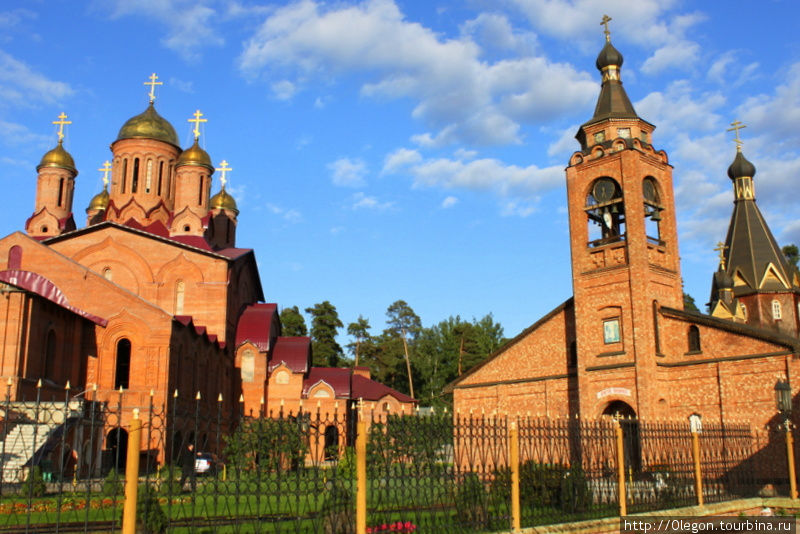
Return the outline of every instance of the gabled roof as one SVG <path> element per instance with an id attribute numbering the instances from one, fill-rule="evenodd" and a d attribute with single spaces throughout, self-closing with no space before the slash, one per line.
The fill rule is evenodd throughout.
<path id="1" fill-rule="evenodd" d="M 335 398 L 351 398 L 351 369 L 347 368 L 312 367 L 309 373 L 305 378 L 303 382 L 302 396 L 306 397 L 311 389 L 319 383 L 325 383 L 333 389 Z"/>
<path id="2" fill-rule="evenodd" d="M 417 401 L 409 396 L 402 393 L 376 381 L 359 375 L 352 375 L 351 380 L 351 391 L 352 399 L 361 399 L 369 401 L 377 401 L 387 396 L 391 396 L 404 403 L 416 403 Z"/>
<path id="3" fill-rule="evenodd" d="M 270 341 L 273 323 L 278 322 L 277 304 L 271 303 L 256 303 L 246 307 L 244 311 L 240 316 L 237 326 L 235 342 L 235 346 L 239 347 L 242 343 L 249 342 L 256 346 L 260 352 L 268 352 L 270 347 Z"/>
<path id="4" fill-rule="evenodd" d="M 307 373 L 311 367 L 311 341 L 309 337 L 301 336 L 303 337 L 278 337 L 275 343 L 271 358 L 268 365 L 268 371 L 271 372 L 276 368 L 282 364 L 286 365 L 292 372 L 299 373 Z"/>
<path id="5" fill-rule="evenodd" d="M 482 362 L 467 371 L 443 388 L 443 393 L 450 393 L 457 388 L 460 383 L 499 356 L 504 352 L 519 342 L 560 313 L 573 306 L 573 296 L 565 301 L 512 339 L 503 344 L 492 353 Z"/>

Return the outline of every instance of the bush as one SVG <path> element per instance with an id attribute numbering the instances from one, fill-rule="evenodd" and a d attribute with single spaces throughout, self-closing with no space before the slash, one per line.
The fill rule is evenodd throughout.
<path id="1" fill-rule="evenodd" d="M 140 485 L 138 490 L 136 514 L 137 526 L 137 531 L 143 534 L 162 534 L 166 532 L 167 524 L 167 518 L 152 488 L 146 485 Z"/>
<path id="2" fill-rule="evenodd" d="M 31 495 L 34 497 L 40 497 L 46 494 L 47 488 L 43 475 L 41 467 L 37 465 L 31 468 L 23 486 L 24 495 Z"/>
<path id="3" fill-rule="evenodd" d="M 181 467 L 172 465 L 162 465 L 157 472 L 158 485 L 157 489 L 159 494 L 164 495 L 173 495 L 180 494 L 182 491 L 180 480 L 182 473 Z"/>
<path id="4" fill-rule="evenodd" d="M 456 490 L 455 501 L 458 520 L 462 526 L 475 528 L 487 526 L 489 516 L 488 511 L 486 490 L 482 482 L 476 473 L 465 473 L 462 483 Z"/>
<path id="5" fill-rule="evenodd" d="M 569 468 L 563 466 L 537 463 L 532 461 L 525 461 L 520 466 L 520 505 L 529 508 L 549 508 L 567 512 L 577 512 L 586 510 L 591 505 L 591 495 L 588 483 L 582 468 L 578 466 Z M 509 467 L 502 467 L 495 470 L 494 479 L 490 487 L 490 500 L 493 506 L 499 506 L 510 501 L 511 473 Z"/>
<path id="6" fill-rule="evenodd" d="M 102 495 L 109 497 L 123 495 L 124 491 L 123 482 L 118 472 L 114 469 L 111 469 L 103 480 L 101 491 Z"/>
<path id="7" fill-rule="evenodd" d="M 330 489 L 326 495 L 322 508 L 324 516 L 324 534 L 351 534 L 355 532 L 355 523 L 353 515 L 354 505 L 354 498 L 352 490 L 340 482 L 332 482 Z"/>
<path id="8" fill-rule="evenodd" d="M 224 457 L 228 458 L 232 473 L 237 474 L 258 468 L 279 472 L 288 469 L 293 469 L 302 464 L 309 450 L 307 414 L 302 417 L 282 419 L 258 419 L 245 421 L 227 440 Z"/>

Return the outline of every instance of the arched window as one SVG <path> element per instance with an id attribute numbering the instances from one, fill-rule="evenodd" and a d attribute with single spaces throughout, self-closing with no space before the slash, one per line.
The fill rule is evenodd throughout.
<path id="1" fill-rule="evenodd" d="M 625 210 L 621 188 L 616 181 L 608 177 L 601 177 L 594 182 L 587 197 L 585 210 L 590 223 L 589 232 L 589 247 L 600 246 L 625 239 Z"/>
<path id="2" fill-rule="evenodd" d="M 127 159 L 123 160 L 122 170 L 121 191 L 124 194 L 126 190 L 127 167 Z"/>
<path id="3" fill-rule="evenodd" d="M 135 158 L 134 163 L 132 175 L 131 188 L 131 193 L 137 193 L 138 188 L 139 168 L 139 158 Z"/>
<path id="4" fill-rule="evenodd" d="M 772 315 L 774 320 L 780 320 L 782 317 L 781 303 L 777 300 L 773 300 L 772 303 Z"/>
<path id="5" fill-rule="evenodd" d="M 114 389 L 119 389 L 121 386 L 124 390 L 129 388 L 130 365 L 131 351 L 131 343 L 128 339 L 122 338 L 117 344 L 115 375 Z"/>
<path id="6" fill-rule="evenodd" d="M 175 315 L 182 315 L 184 312 L 185 290 L 185 282 L 179 279 L 176 284 L 175 293 Z"/>
<path id="7" fill-rule="evenodd" d="M 242 353 L 241 367 L 242 382 L 248 383 L 254 381 L 255 367 L 255 357 L 254 353 L 251 349 L 247 349 Z"/>
<path id="8" fill-rule="evenodd" d="M 204 195 L 203 195 L 205 179 L 205 176 L 201 174 L 200 176 L 200 180 L 198 194 L 198 205 L 202 206 L 203 204 L 203 199 Z"/>
<path id="9" fill-rule="evenodd" d="M 280 384 L 284 385 L 289 383 L 289 378 L 290 380 L 289 374 L 288 372 L 281 370 L 276 375 L 276 376 L 275 380 L 276 384 Z"/>
<path id="10" fill-rule="evenodd" d="M 160 197 L 162 191 L 163 169 L 164 164 L 162 160 L 161 162 L 159 162 L 158 180 L 157 189 L 157 193 Z"/>
<path id="11" fill-rule="evenodd" d="M 54 331 L 50 330 L 47 335 L 45 349 L 45 353 L 43 374 L 44 378 L 55 381 L 56 349 L 56 336 Z"/>
<path id="12" fill-rule="evenodd" d="M 21 268 L 22 252 L 22 248 L 18 245 L 13 245 L 9 250 L 8 255 L 8 259 L 7 268 L 11 270 L 17 270 Z"/>
<path id="13" fill-rule="evenodd" d="M 111 281 L 112 281 L 113 275 L 112 269 L 109 267 L 105 267 L 103 270 L 103 275 L 106 280 Z"/>
<path id="14" fill-rule="evenodd" d="M 64 179 L 62 177 L 59 181 L 58 197 L 57 202 L 57 207 L 61 207 L 63 203 L 63 201 Z"/>
<path id="15" fill-rule="evenodd" d="M 148 159 L 147 162 L 146 169 L 145 192 L 150 194 L 152 183 L 152 177 L 153 163 L 152 159 Z"/>
<path id="16" fill-rule="evenodd" d="M 688 332 L 688 352 L 701 352 L 700 335 L 699 328 L 695 325 L 690 325 Z"/>
<path id="17" fill-rule="evenodd" d="M 664 209 L 661 203 L 659 189 L 655 178 L 647 176 L 643 181 L 643 195 L 646 235 L 649 242 L 656 244 L 662 244 L 660 230 L 661 213 Z"/>

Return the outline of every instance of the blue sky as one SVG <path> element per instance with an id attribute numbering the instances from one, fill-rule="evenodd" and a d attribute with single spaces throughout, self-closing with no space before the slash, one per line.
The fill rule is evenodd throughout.
<path id="1" fill-rule="evenodd" d="M 229 186 L 241 210 L 236 244 L 255 249 L 267 301 L 304 308 L 326 299 L 335 304 L 345 325 L 362 313 L 379 333 L 388 304 L 405 299 L 428 325 L 457 313 L 467 319 L 491 312 L 512 337 L 572 294 L 563 167 L 578 146 L 573 135 L 592 114 L 600 84 L 594 61 L 603 43 L 601 15 L 611 15 L 612 42 L 626 56 L 621 77 L 639 115 L 657 126 L 653 144 L 669 153 L 674 169 L 682 267 L 686 290 L 705 304 L 716 263 L 715 243 L 724 239 L 733 198 L 726 170 L 736 152 L 728 124 L 741 119 L 745 154 L 756 165 L 757 200 L 780 244 L 800 243 L 797 191 L 800 161 L 800 6 L 789 0 L 694 2 L 659 0 L 521 0 L 282 2 L 215 0 L 30 0 L 4 2 L 0 8 L 0 180 L 7 199 L 0 224 L 0 235 L 21 229 L 34 207 L 37 161 L 57 140 L 54 119 L 64 110 L 72 121 L 64 142 L 79 168 L 73 211 L 81 227 L 89 199 L 102 188 L 100 168 L 123 122 L 147 107 L 147 77 L 154 71 L 165 84 L 157 89 L 156 109 L 175 126 L 184 147 L 191 145 L 191 114 L 199 108 L 207 119 L 201 141 L 215 163 L 230 162 Z"/>

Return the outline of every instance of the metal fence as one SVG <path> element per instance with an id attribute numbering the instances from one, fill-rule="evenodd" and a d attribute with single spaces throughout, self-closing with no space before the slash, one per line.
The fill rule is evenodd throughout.
<path id="1" fill-rule="evenodd" d="M 437 413 L 402 415 L 375 412 L 359 425 L 357 407 L 343 404 L 341 410 L 275 411 L 229 420 L 213 401 L 173 398 L 163 406 L 137 406 L 142 427 L 139 454 L 130 455 L 128 445 L 133 409 L 122 394 L 117 402 L 103 403 L 65 398 L 63 402 L 3 402 L 0 426 L 0 532 L 115 532 L 121 529 L 124 475 L 130 457 L 139 463 L 137 516 L 142 532 L 243 532 L 351 534 L 359 527 L 359 482 L 366 491 L 362 524 L 366 532 L 482 532 L 608 516 L 696 504 L 748 497 L 764 491 L 789 494 L 789 479 L 784 432 L 757 435 L 746 425 L 705 425 L 700 433 L 692 436 L 688 423 L 654 423 L 631 420 L 518 417 Z M 366 444 L 364 480 L 359 476 L 356 434 L 361 427 Z"/>

